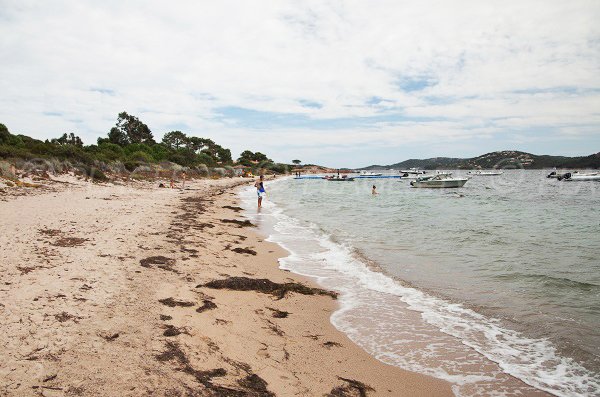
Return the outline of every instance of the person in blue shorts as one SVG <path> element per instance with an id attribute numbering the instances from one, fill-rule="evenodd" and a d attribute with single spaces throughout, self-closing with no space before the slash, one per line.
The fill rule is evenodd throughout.
<path id="1" fill-rule="evenodd" d="M 256 180 L 255 186 L 257 190 L 258 202 L 258 208 L 261 208 L 262 202 L 263 197 L 266 196 L 266 192 L 264 186 L 264 177 L 262 174 L 257 182 Z"/>

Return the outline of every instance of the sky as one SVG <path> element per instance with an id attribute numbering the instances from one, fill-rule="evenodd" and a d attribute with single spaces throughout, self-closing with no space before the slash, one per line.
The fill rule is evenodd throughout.
<path id="1" fill-rule="evenodd" d="M 352 167 L 394 163 L 410 158 L 447 157 L 470 157 L 497 150 L 521 150 L 537 154 L 588 155 L 600 150 L 600 0 L 532 0 L 306 1 L 229 1 L 182 1 L 0 0 L 0 121 L 12 131 L 45 140 L 73 131 L 89 145 L 108 133 L 122 110 L 138 117 L 149 126 L 158 140 L 168 131 L 179 130 L 191 136 L 207 137 L 232 150 L 235 157 L 243 150 L 261 151 L 279 163 L 299 159 L 305 163 Z"/>

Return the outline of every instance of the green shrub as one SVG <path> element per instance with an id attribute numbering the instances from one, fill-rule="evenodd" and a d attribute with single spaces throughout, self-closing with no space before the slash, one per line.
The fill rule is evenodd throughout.
<path id="1" fill-rule="evenodd" d="M 154 162 L 154 158 L 149 154 L 147 152 L 141 151 L 137 151 L 132 153 L 128 156 L 129 160 L 144 163 L 149 163 Z"/>
<path id="2" fill-rule="evenodd" d="M 103 143 L 97 146 L 98 150 L 97 153 L 102 156 L 106 159 L 110 161 L 117 160 L 124 158 L 125 153 L 122 147 L 118 145 L 111 143 Z"/>
<path id="3" fill-rule="evenodd" d="M 287 164 L 279 163 L 275 163 L 268 166 L 269 171 L 270 170 L 280 174 L 285 174 L 289 172 L 289 167 Z"/>
<path id="4" fill-rule="evenodd" d="M 108 181 L 109 179 L 101 170 L 92 166 L 85 164 L 79 164 L 75 167 L 76 169 L 76 174 L 82 174 L 96 181 Z"/>
<path id="5" fill-rule="evenodd" d="M 108 181 L 109 179 L 102 171 L 96 168 L 91 168 L 91 169 L 88 175 L 91 178 L 96 181 Z"/>

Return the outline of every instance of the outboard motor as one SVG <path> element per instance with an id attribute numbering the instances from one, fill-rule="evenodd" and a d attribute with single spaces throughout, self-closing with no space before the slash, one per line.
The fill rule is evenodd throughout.
<path id="1" fill-rule="evenodd" d="M 570 179 L 572 175 L 570 174 L 572 173 L 567 173 L 563 175 L 563 178 L 566 179 Z"/>
<path id="2" fill-rule="evenodd" d="M 556 175 L 556 171 L 552 171 L 551 173 L 547 175 L 547 178 L 550 178 Z"/>

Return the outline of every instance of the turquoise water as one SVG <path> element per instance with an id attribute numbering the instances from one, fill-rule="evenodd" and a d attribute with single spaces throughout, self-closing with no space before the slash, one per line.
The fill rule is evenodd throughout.
<path id="1" fill-rule="evenodd" d="M 368 351 L 385 362 L 453 381 L 457 395 L 474 395 L 503 390 L 502 394 L 531 394 L 541 389 L 557 395 L 600 395 L 600 182 L 562 182 L 546 179 L 543 171 L 510 170 L 497 177 L 473 177 L 462 189 L 413 189 L 405 179 L 359 180 L 343 183 L 320 180 L 283 180 L 268 184 L 268 199 L 262 212 L 257 215 L 251 191 L 244 193 L 249 215 L 259 222 L 270 238 L 286 247 L 293 254 L 282 261 L 282 267 L 318 278 L 321 283 L 342 292 L 341 310 L 334 315 L 332 322 Z M 371 196 L 372 184 L 376 184 L 379 195 Z"/>

